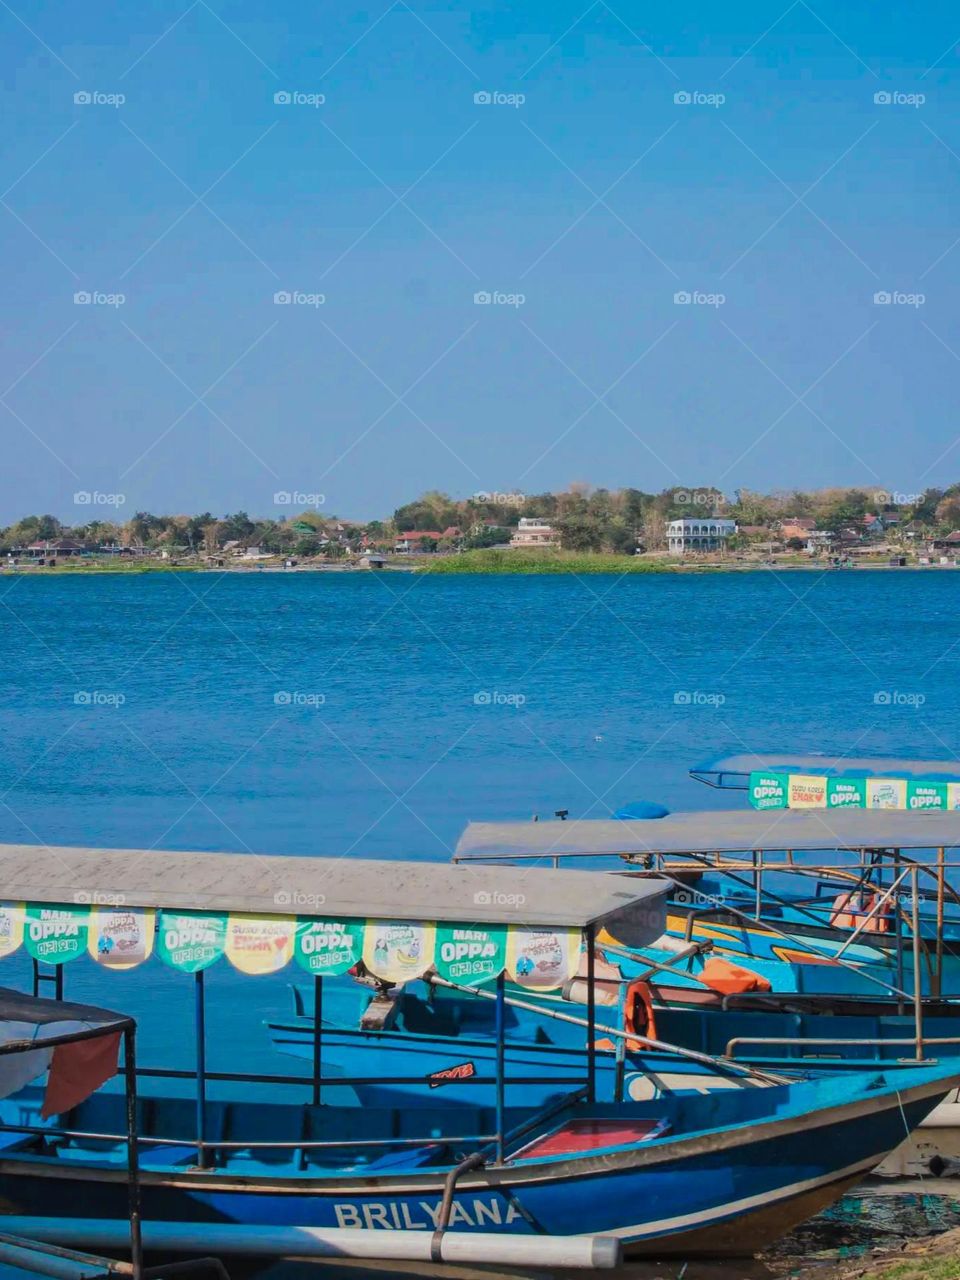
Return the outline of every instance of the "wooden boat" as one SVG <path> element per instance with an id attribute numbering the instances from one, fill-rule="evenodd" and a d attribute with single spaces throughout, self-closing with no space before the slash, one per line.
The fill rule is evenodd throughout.
<path id="1" fill-rule="evenodd" d="M 672 884 L 667 924 L 676 937 L 713 942 L 718 949 L 759 960 L 776 959 L 807 967 L 838 964 L 851 973 L 887 970 L 881 981 L 888 989 L 937 995 L 960 994 L 960 947 L 946 922 L 945 899 L 954 893 L 946 880 L 946 852 L 960 849 L 960 811 L 921 812 L 845 809 L 829 812 L 788 809 L 673 813 L 656 820 L 600 819 L 523 823 L 469 823 L 457 846 L 455 861 L 498 865 L 548 859 L 555 866 L 601 861 L 620 863 L 620 874 L 666 876 Z M 847 897 L 863 893 L 868 872 L 873 886 L 869 908 L 848 901 L 841 911 L 834 897 L 814 910 L 796 894 L 792 902 L 778 890 L 785 877 L 834 877 Z M 930 937 L 929 921 L 921 925 L 920 896 L 924 876 L 937 885 L 937 931 Z M 899 893 L 907 896 L 911 905 L 883 914 Z M 832 971 L 839 995 L 845 993 L 846 977 Z M 727 888 L 719 888 L 714 875 L 722 871 Z M 938 850 L 937 866 L 924 864 Z M 828 852 L 832 858 L 809 861 Z"/>
<path id="2" fill-rule="evenodd" d="M 485 1231 L 523 1236 L 614 1235 L 633 1256 L 745 1255 L 756 1251 L 834 1200 L 872 1169 L 960 1078 L 953 1064 L 888 1073 L 871 1071 L 767 1088 L 657 1098 L 646 1103 L 608 1104 L 573 1102 L 551 1112 L 511 1112 L 501 1151 L 477 1138 L 497 1123 L 492 1113 L 435 1112 L 266 1105 L 211 1104 L 207 1119 L 218 1140 L 208 1148 L 209 1168 L 198 1167 L 191 1143 L 144 1150 L 141 1167 L 144 1214 L 166 1222 L 357 1228 L 386 1232 Z M 31 1137 L 0 1154 L 0 1193 L 19 1214 L 88 1219 L 116 1216 L 124 1190 L 123 1157 L 107 1139 Z M 145 1099 L 141 1142 L 174 1132 L 188 1119 L 182 1101 Z M 82 1132 L 109 1132 L 119 1117 L 101 1105 L 81 1107 L 68 1118 Z M 397 1148 L 413 1122 L 434 1132 L 431 1140 Z M 443 1221 L 445 1190 L 450 1212 Z"/>
<path id="3" fill-rule="evenodd" d="M 596 937 L 603 928 L 631 947 L 645 946 L 663 930 L 663 881 L 579 872 L 268 857 L 0 846 L 0 876 L 8 894 L 6 950 L 16 951 L 16 922 L 26 925 L 25 944 L 63 962 L 85 950 L 108 969 L 148 962 L 154 933 L 164 963 L 192 973 L 197 1000 L 195 1098 L 166 1097 L 162 1069 L 146 1069 L 137 1115 L 144 1214 L 177 1229 L 199 1225 L 370 1231 L 385 1239 L 417 1234 L 440 1259 L 446 1233 L 535 1239 L 538 1250 L 569 1236 L 611 1236 L 639 1255 L 743 1254 L 753 1251 L 842 1194 L 930 1112 L 960 1077 L 952 1063 L 844 1074 L 752 1087 L 670 1094 L 616 1103 L 597 1099 Z M 215 1073 L 224 1100 L 207 1097 L 202 972 L 222 956 L 244 973 L 277 972 L 295 955 L 321 995 L 325 975 L 355 966 L 358 949 L 367 968 L 383 981 L 406 981 L 434 967 L 462 967 L 461 978 L 496 982 L 496 1097 L 491 1108 L 340 1108 L 319 1102 L 323 1050 L 321 1018 L 310 1077 Z M 55 1118 L 42 1118 L 28 1088 L 0 1107 L 8 1135 L 0 1154 L 0 1197 L 22 1216 L 54 1218 L 87 1234 L 116 1220 L 127 1183 L 117 1097 L 101 1094 Z M 548 1107 L 509 1107 L 506 1092 L 506 978 L 531 991 L 558 990 L 575 969 L 585 945 L 587 982 L 583 1081 Z M 85 916 L 81 927 L 65 907 L 92 883 L 108 884 L 120 906 Z M 291 905 L 322 898 L 323 916 L 292 917 Z M 276 1102 L 277 1088 L 299 1088 L 310 1101 Z"/>

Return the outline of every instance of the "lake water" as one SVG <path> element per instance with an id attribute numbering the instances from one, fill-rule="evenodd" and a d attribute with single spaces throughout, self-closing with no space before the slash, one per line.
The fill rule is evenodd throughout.
<path id="1" fill-rule="evenodd" d="M 0 580 L 0 638 L 5 656 L 1 708 L 0 841 L 447 860 L 467 819 L 522 818 L 566 808 L 572 815 L 605 816 L 627 801 L 652 797 L 675 809 L 745 804 L 745 796 L 711 791 L 687 778 L 686 767 L 714 751 L 758 746 L 955 756 L 960 718 L 960 574 L 860 571 L 629 577 L 437 577 L 360 573 L 14 577 Z M 82 959 L 67 969 L 67 994 L 154 1012 L 142 1029 L 148 1049 L 167 1059 L 190 1028 L 189 983 L 155 963 L 126 975 L 102 975 Z M 217 989 L 242 990 L 251 1017 L 287 1009 L 286 979 L 242 979 L 223 964 L 210 971 L 213 1069 L 221 1068 L 241 1045 L 251 1065 L 278 1067 L 262 1032 L 239 1031 L 229 999 L 216 1003 Z M 162 1023 L 147 994 L 167 992 Z M 22 959 L 4 961 L 9 978 L 20 976 Z"/>

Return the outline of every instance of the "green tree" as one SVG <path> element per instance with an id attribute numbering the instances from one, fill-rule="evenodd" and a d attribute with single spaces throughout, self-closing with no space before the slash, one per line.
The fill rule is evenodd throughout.
<path id="1" fill-rule="evenodd" d="M 607 535 L 608 545 L 613 552 L 619 554 L 632 554 L 637 550 L 638 536 L 636 528 L 619 518 L 608 526 Z"/>
<path id="2" fill-rule="evenodd" d="M 188 545 L 195 551 L 204 543 L 204 530 L 208 524 L 215 523 L 215 518 L 209 511 L 204 513 L 188 518 L 185 528 L 185 537 Z"/>
<path id="3" fill-rule="evenodd" d="M 255 529 L 255 524 L 244 510 L 231 515 L 226 515 L 220 522 L 222 541 L 236 540 L 241 542 L 249 540 Z"/>
<path id="4" fill-rule="evenodd" d="M 583 552 L 598 552 L 603 549 L 604 531 L 594 519 L 584 512 L 574 512 L 561 518 L 557 523 L 561 539 L 561 545 L 564 550 Z"/>
<path id="5" fill-rule="evenodd" d="M 438 491 L 429 491 L 416 500 L 397 509 L 393 515 L 398 531 L 417 531 L 437 529 L 440 531 L 459 522 L 459 510 L 449 496 Z"/>

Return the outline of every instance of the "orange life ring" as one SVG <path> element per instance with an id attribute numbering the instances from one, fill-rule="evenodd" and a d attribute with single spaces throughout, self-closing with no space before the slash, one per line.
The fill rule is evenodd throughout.
<path id="1" fill-rule="evenodd" d="M 648 984 L 642 980 L 636 980 L 627 987 L 624 1003 L 624 1029 L 629 1035 L 653 1039 L 657 1038 L 655 1015 L 651 992 Z M 636 1051 L 644 1047 L 640 1040 L 628 1039 L 626 1047 L 632 1051 Z"/>

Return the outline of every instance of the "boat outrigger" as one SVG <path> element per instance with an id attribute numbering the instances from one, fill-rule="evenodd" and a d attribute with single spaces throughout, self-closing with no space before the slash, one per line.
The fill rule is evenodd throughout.
<path id="1" fill-rule="evenodd" d="M 140 1182 L 145 1216 L 162 1224 L 165 1249 L 193 1248 L 199 1226 L 216 1230 L 218 1250 L 248 1250 L 265 1230 L 309 1253 L 311 1240 L 330 1248 L 329 1232 L 375 1234 L 381 1258 L 414 1246 L 426 1258 L 590 1266 L 615 1264 L 622 1250 L 647 1256 L 751 1253 L 842 1194 L 920 1122 L 960 1078 L 956 1063 L 852 1072 L 793 1082 L 742 1064 L 706 1059 L 741 1086 L 606 1102 L 597 1100 L 597 939 L 600 931 L 626 949 L 646 946 L 663 932 L 666 883 L 656 876 L 630 877 L 575 871 L 229 855 L 0 846 L 0 871 L 9 899 L 0 909 L 5 955 L 24 945 L 38 966 L 71 962 L 85 952 L 107 968 L 130 968 L 157 952 L 162 963 L 193 976 L 198 1028 L 194 1100 L 165 1095 L 162 1081 L 180 1073 L 152 1067 L 138 1073 L 149 1086 L 139 1103 Z M 343 1108 L 323 1103 L 323 1024 L 315 1012 L 315 1051 L 309 1076 L 206 1072 L 202 974 L 223 957 L 243 974 L 277 972 L 290 962 L 314 979 L 318 1012 L 326 978 L 357 967 L 396 985 L 432 971 L 461 987 L 493 981 L 496 1010 L 494 1106 L 446 1106 L 440 1089 L 434 1108 Z M 0 1154 L 0 1195 L 40 1232 L 91 1244 L 111 1238 L 125 1186 L 122 1099 L 103 1093 L 53 1117 L 42 1116 L 40 1094 L 29 1086 L 0 1108 L 7 1140 Z M 514 1106 L 506 1073 L 506 981 L 531 993 L 559 988 L 576 970 L 583 954 L 587 979 L 582 1068 L 548 1105 Z M 206 1097 L 213 1076 L 220 1086 L 243 1086 L 222 1102 Z M 276 1102 L 278 1088 L 299 1090 L 301 1101 Z M 270 1090 L 270 1102 L 252 1101 L 256 1086 Z M 123 906 L 85 906 L 91 896 Z"/>

